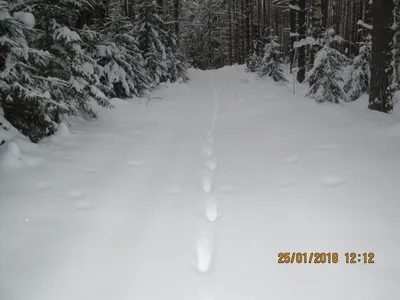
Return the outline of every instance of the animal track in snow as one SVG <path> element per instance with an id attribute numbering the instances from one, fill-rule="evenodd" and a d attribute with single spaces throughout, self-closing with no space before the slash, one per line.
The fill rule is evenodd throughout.
<path id="1" fill-rule="evenodd" d="M 345 179 L 340 176 L 332 175 L 324 178 L 323 180 L 326 186 L 332 187 L 337 186 L 343 183 L 344 183 Z"/>
<path id="2" fill-rule="evenodd" d="M 133 135 L 136 136 L 141 136 L 145 134 L 145 131 L 143 130 L 137 130 L 133 132 Z"/>
<path id="3" fill-rule="evenodd" d="M 211 197 L 207 199 L 205 211 L 206 216 L 208 220 L 208 221 L 212 222 L 216 221 L 219 215 L 218 212 L 218 204 L 214 197 Z"/>
<path id="4" fill-rule="evenodd" d="M 213 154 L 213 149 L 212 145 L 204 145 L 203 148 L 203 153 L 210 156 Z"/>
<path id="5" fill-rule="evenodd" d="M 321 151 L 334 150 L 342 149 L 347 147 L 346 145 L 336 144 L 321 144 L 317 146 L 316 149 L 317 150 Z"/>
<path id="6" fill-rule="evenodd" d="M 204 192 L 208 193 L 212 191 L 213 185 L 214 177 L 212 173 L 208 174 L 206 174 L 202 176 L 201 181 L 201 186 Z"/>
<path id="7" fill-rule="evenodd" d="M 227 194 L 234 192 L 236 189 L 237 188 L 233 185 L 222 185 L 224 186 L 220 186 L 218 190 L 220 193 Z"/>
<path id="8" fill-rule="evenodd" d="M 212 136 L 208 136 L 207 138 L 207 142 L 211 145 L 215 144 L 214 143 L 214 138 Z"/>
<path id="9" fill-rule="evenodd" d="M 284 159 L 284 162 L 288 164 L 290 164 L 295 163 L 299 161 L 299 156 L 297 155 L 291 155 L 293 156 L 289 156 Z"/>
<path id="10" fill-rule="evenodd" d="M 83 172 L 88 173 L 93 173 L 97 171 L 97 169 L 89 167 L 83 167 L 82 170 Z"/>
<path id="11" fill-rule="evenodd" d="M 204 166 L 210 170 L 210 171 L 214 171 L 217 167 L 217 164 L 215 160 L 211 159 L 208 159 L 210 160 L 206 160 L 204 163 Z"/>
<path id="12" fill-rule="evenodd" d="M 84 211 L 93 209 L 93 205 L 86 201 L 80 201 L 76 203 L 75 206 L 78 210 L 80 210 Z"/>
<path id="13" fill-rule="evenodd" d="M 126 164 L 127 166 L 132 167 L 141 167 L 145 164 L 139 161 L 131 160 L 129 161 L 127 161 Z"/>
<path id="14" fill-rule="evenodd" d="M 168 188 L 170 194 L 175 195 L 180 195 L 182 192 L 180 188 L 180 187 L 175 186 L 171 186 L 170 188 L 169 186 L 169 190 Z"/>
<path id="15" fill-rule="evenodd" d="M 211 243 L 208 237 L 203 232 L 203 236 L 198 240 L 197 245 L 196 251 L 197 255 L 197 267 L 199 271 L 203 273 L 207 273 L 209 270 L 212 258 L 212 250 Z"/>
<path id="16" fill-rule="evenodd" d="M 70 190 L 68 193 L 69 196 L 74 199 L 78 199 L 83 197 L 84 196 L 84 192 L 82 190 L 78 190 L 78 189 L 76 190 Z"/>
<path id="17" fill-rule="evenodd" d="M 51 182 L 45 181 L 40 181 L 35 184 L 37 189 L 40 190 L 46 190 L 51 188 L 52 186 Z"/>

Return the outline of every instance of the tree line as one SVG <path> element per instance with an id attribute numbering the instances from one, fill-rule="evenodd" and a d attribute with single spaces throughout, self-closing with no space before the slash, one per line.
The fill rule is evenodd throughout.
<path id="1" fill-rule="evenodd" d="M 247 70 L 271 77 L 276 81 L 287 81 L 286 66 L 296 82 L 309 84 L 308 95 L 318 102 L 354 101 L 364 94 L 369 94 L 369 108 L 384 112 L 392 112 L 395 103 L 400 80 L 399 30 L 400 0 L 168 0 L 26 0 L 0 1 L 0 113 L 15 127 L 35 142 L 55 132 L 64 115 L 78 115 L 88 118 L 95 117 L 93 103 L 109 108 L 111 97 L 126 98 L 137 97 L 155 88 L 161 83 L 188 79 L 186 69 L 190 66 L 206 70 L 236 64 L 247 64 Z M 348 80 L 342 77 L 344 66 L 350 69 Z"/>

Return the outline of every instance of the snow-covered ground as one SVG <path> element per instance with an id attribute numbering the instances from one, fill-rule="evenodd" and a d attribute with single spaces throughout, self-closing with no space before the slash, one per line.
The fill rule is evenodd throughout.
<path id="1" fill-rule="evenodd" d="M 318 104 L 268 80 L 257 80 L 240 66 L 213 71 L 191 71 L 191 81 L 185 84 L 170 85 L 153 94 L 155 98 L 145 105 L 146 99 L 134 102 L 114 101 L 115 110 L 101 110 L 99 120 L 91 122 L 75 122 L 71 128 L 61 126 L 59 134 L 35 146 L 18 137 L 0 148 L 0 299 L 9 300 L 191 300 L 315 300 L 394 300 L 400 297 L 400 175 L 400 118 L 350 106 Z M 278 264 L 279 252 L 338 253 L 340 262 L 322 264 L 308 263 Z M 374 253 L 374 264 L 347 264 L 344 257 L 347 252 Z"/>

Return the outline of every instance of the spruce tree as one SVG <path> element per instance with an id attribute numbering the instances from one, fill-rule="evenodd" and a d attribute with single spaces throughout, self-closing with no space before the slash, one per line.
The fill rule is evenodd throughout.
<path id="1" fill-rule="evenodd" d="M 313 68 L 310 70 L 306 79 L 310 84 L 307 96 L 314 98 L 317 103 L 327 102 L 340 103 L 340 100 L 346 100 L 346 94 L 342 87 L 344 81 L 340 73 L 342 68 L 347 64 L 348 60 L 346 56 L 342 54 L 337 50 L 331 47 L 330 45 L 334 40 L 334 30 L 328 30 L 325 34 L 325 39 L 323 47 L 316 55 Z"/>
<path id="2" fill-rule="evenodd" d="M 54 133 L 57 124 L 62 113 L 66 111 L 65 106 L 55 96 L 49 93 L 50 87 L 59 80 L 50 78 L 48 79 L 43 77 L 40 71 L 47 66 L 48 62 L 53 59 L 50 53 L 32 48 L 30 45 L 37 33 L 32 27 L 34 22 L 33 15 L 22 12 L 14 11 L 14 17 L 11 16 L 8 7 L 0 9 L 0 109 L 8 121 L 15 127 L 34 142 L 38 141 L 43 137 Z"/>
<path id="3" fill-rule="evenodd" d="M 166 63 L 167 57 L 166 46 L 164 43 L 165 37 L 169 34 L 163 29 L 164 23 L 158 14 L 159 10 L 159 7 L 155 1 L 149 0 L 145 0 L 137 6 L 138 15 L 137 17 L 134 31 L 139 44 L 139 49 L 143 52 L 143 56 L 145 61 L 145 67 L 150 78 L 155 86 L 162 82 L 166 81 L 168 77 L 168 67 Z"/>
<path id="4" fill-rule="evenodd" d="M 36 47 L 49 51 L 53 56 L 49 64 L 46 69 L 46 76 L 59 79 L 62 84 L 54 84 L 49 92 L 61 101 L 69 114 L 77 115 L 81 115 L 88 118 L 92 118 L 96 116 L 92 108 L 92 102 L 105 107 L 110 107 L 109 98 L 112 94 L 100 81 L 95 71 L 94 62 L 85 52 L 85 44 L 81 37 L 80 32 L 72 28 L 79 18 L 80 14 L 92 8 L 91 2 L 85 0 L 81 1 L 75 0 L 40 0 L 34 10 L 38 16 L 38 25 L 43 32 L 36 41 Z"/>
<path id="5" fill-rule="evenodd" d="M 270 36 L 265 46 L 264 51 L 264 55 L 260 65 L 258 68 L 258 74 L 260 77 L 269 76 L 273 78 L 277 82 L 285 82 L 287 81 L 284 74 L 283 68 L 284 62 L 282 57 L 282 53 L 280 50 L 281 45 L 278 42 L 278 37 L 274 37 Z"/>
<path id="6" fill-rule="evenodd" d="M 151 80 L 146 74 L 144 67 L 145 62 L 139 49 L 137 41 L 134 35 L 134 26 L 129 17 L 127 17 L 122 5 L 122 1 L 119 0 L 115 1 L 110 1 L 108 7 L 105 19 L 98 22 L 92 29 L 100 31 L 100 34 L 93 31 L 93 34 L 85 35 L 85 42 L 91 45 L 88 52 L 96 62 L 96 66 L 101 82 L 114 92 L 115 96 L 123 99 L 141 95 L 144 90 L 149 89 Z"/>
<path id="7" fill-rule="evenodd" d="M 362 42 L 359 50 L 359 54 L 355 57 L 353 62 L 349 79 L 344 87 L 344 91 L 346 92 L 348 101 L 352 101 L 356 100 L 363 94 L 368 92 L 370 83 L 371 71 L 371 51 L 372 49 L 371 36 L 368 36 L 365 40 L 365 42 Z"/>

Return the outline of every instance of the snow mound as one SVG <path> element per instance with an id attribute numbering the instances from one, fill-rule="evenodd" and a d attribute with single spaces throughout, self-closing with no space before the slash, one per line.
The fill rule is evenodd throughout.
<path id="1" fill-rule="evenodd" d="M 22 153 L 19 146 L 14 142 L 9 142 L 1 148 L 0 149 L 0 168 L 2 169 L 9 170 L 13 170 L 18 168 L 22 166 L 23 164 L 23 160 Z"/>
<path id="2" fill-rule="evenodd" d="M 67 125 L 63 122 L 59 124 L 58 129 L 55 135 L 58 137 L 66 137 L 70 136 L 70 132 Z"/>
<path id="3" fill-rule="evenodd" d="M 25 24 L 28 28 L 34 28 L 35 24 L 35 19 L 33 15 L 34 14 L 23 12 L 15 12 L 13 15 L 14 18 L 19 20 Z"/>

